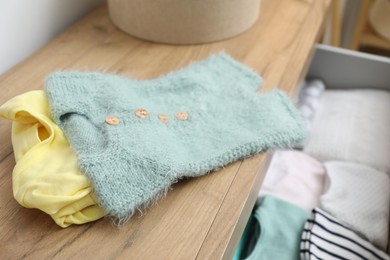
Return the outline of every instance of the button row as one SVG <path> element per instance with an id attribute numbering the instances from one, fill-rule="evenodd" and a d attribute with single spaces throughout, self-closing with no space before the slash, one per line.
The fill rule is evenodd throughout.
<path id="1" fill-rule="evenodd" d="M 135 111 L 135 115 L 139 118 L 144 119 L 148 117 L 149 116 L 149 112 L 145 109 L 144 108 L 140 108 Z M 182 111 L 178 111 L 180 112 L 176 112 L 175 116 L 177 120 L 184 121 L 188 120 L 189 116 L 188 112 Z M 120 123 L 120 119 L 114 116 L 107 116 L 105 122 L 110 125 L 117 125 Z M 158 117 L 162 123 L 167 123 L 171 120 L 170 119 L 167 115 L 161 113 L 157 115 L 159 116 Z"/>

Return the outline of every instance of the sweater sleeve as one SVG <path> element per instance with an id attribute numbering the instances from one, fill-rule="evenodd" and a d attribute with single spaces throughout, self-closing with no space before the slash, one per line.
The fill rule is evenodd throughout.
<path id="1" fill-rule="evenodd" d="M 97 73 L 66 72 L 65 72 L 57 72 L 52 74 L 47 78 L 45 83 L 46 87 L 46 93 L 48 98 L 51 102 L 51 104 L 56 104 L 50 106 L 54 121 L 58 124 L 61 125 L 66 117 L 67 117 L 71 114 L 75 114 L 84 115 L 92 113 L 95 109 L 93 107 L 94 105 L 92 101 L 104 85 L 104 81 L 101 74 Z"/>

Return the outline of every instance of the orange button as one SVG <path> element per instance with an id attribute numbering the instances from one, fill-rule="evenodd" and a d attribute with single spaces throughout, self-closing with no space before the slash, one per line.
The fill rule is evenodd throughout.
<path id="1" fill-rule="evenodd" d="M 183 121 L 188 120 L 189 115 L 188 113 L 184 111 L 181 111 L 176 113 L 176 118 L 179 120 Z"/>
<path id="2" fill-rule="evenodd" d="M 160 120 L 164 123 L 168 123 L 169 121 L 169 117 L 164 114 L 161 114 L 161 112 L 158 116 Z"/>
<path id="3" fill-rule="evenodd" d="M 149 112 L 146 109 L 140 108 L 135 111 L 136 116 L 143 119 L 148 117 L 149 116 Z"/>
<path id="4" fill-rule="evenodd" d="M 118 125 L 120 122 L 119 118 L 112 116 L 107 116 L 105 120 L 106 123 L 110 125 Z"/>

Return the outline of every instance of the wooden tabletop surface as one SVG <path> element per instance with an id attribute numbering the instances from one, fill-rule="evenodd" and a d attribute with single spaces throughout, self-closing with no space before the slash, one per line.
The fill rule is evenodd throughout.
<path id="1" fill-rule="evenodd" d="M 254 203 L 270 160 L 270 154 L 265 154 L 234 163 L 221 170 L 202 177 L 183 180 L 173 186 L 166 196 L 142 215 L 136 215 L 123 227 L 115 227 L 106 219 L 78 226 L 74 225 L 65 229 L 58 227 L 49 216 L 35 209 L 25 209 L 12 198 L 12 171 L 15 164 L 11 141 L 11 122 L 0 119 L 0 259 L 85 259 L 89 257 L 104 259 L 226 259 L 232 256 Z M 313 46 L 319 35 L 331 0 L 262 0 L 259 20 L 250 30 L 236 37 L 223 41 L 209 44 L 180 46 L 151 43 L 130 36 L 118 30 L 109 19 L 106 5 L 97 9 L 24 61 L 0 76 L 0 104 L 17 95 L 31 90 L 43 88 L 43 79 L 52 72 L 58 70 L 87 70 L 117 73 L 141 79 L 152 78 L 187 65 L 190 61 L 203 59 L 209 55 L 223 50 L 233 57 L 258 71 L 266 81 L 261 91 L 266 91 L 276 86 L 293 96 L 297 85 L 305 73 L 312 54 Z"/>

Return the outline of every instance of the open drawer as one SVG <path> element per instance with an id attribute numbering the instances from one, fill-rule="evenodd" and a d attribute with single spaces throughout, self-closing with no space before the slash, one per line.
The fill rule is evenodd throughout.
<path id="1" fill-rule="evenodd" d="M 346 174 L 340 174 L 344 182 L 339 182 L 332 187 L 333 192 L 330 199 L 329 192 L 326 198 L 319 207 L 324 211 L 327 211 L 325 206 L 329 206 L 329 203 L 337 201 L 348 204 L 354 204 L 354 207 L 338 207 L 342 203 L 337 204 L 338 213 L 350 209 L 347 213 L 359 211 L 360 212 L 372 209 L 368 214 L 360 214 L 368 217 L 366 218 L 357 218 L 359 222 L 355 223 L 346 221 L 348 218 L 343 218 L 344 223 L 349 222 L 351 228 L 356 226 L 360 229 L 354 229 L 356 233 L 367 235 L 367 239 L 382 251 L 390 252 L 387 236 L 388 233 L 383 232 L 388 226 L 389 220 L 384 217 L 387 214 L 377 214 L 377 212 L 382 213 L 383 209 L 390 209 L 389 201 L 390 195 L 388 184 L 390 184 L 385 172 L 390 174 L 389 170 L 378 171 L 378 165 L 387 165 L 390 170 L 390 138 L 390 127 L 386 128 L 381 128 L 379 132 L 386 136 L 388 142 L 384 142 L 377 146 L 378 142 L 371 142 L 369 141 L 379 137 L 371 132 L 377 133 L 375 121 L 365 120 L 372 117 L 363 117 L 368 114 L 378 118 L 388 117 L 383 125 L 390 126 L 390 93 L 382 90 L 390 90 L 390 59 L 373 55 L 321 45 L 316 45 L 315 53 L 310 65 L 307 76 L 308 82 L 305 87 L 310 86 L 310 79 L 319 79 L 323 81 L 328 91 L 324 94 L 321 87 L 322 95 L 310 93 L 318 102 L 317 111 L 320 115 L 320 110 L 328 112 L 326 119 L 330 119 L 337 118 L 338 124 L 323 124 L 322 119 L 315 122 L 316 132 L 314 137 L 310 132 L 308 142 L 316 143 L 317 148 L 324 148 L 333 159 L 329 159 L 323 160 L 313 154 L 307 153 L 304 146 L 303 151 L 309 157 L 300 157 L 290 154 L 286 156 L 282 156 L 275 153 L 271 166 L 268 170 L 267 177 L 274 175 L 273 180 L 267 183 L 267 178 L 263 184 L 263 195 L 275 195 L 279 198 L 297 205 L 308 210 L 311 206 L 293 199 L 294 196 L 306 197 L 302 194 L 297 195 L 293 189 L 306 189 L 299 186 L 301 182 L 310 187 L 312 193 L 306 192 L 307 196 L 313 195 L 313 202 L 318 198 L 315 196 L 324 196 L 328 187 L 324 182 L 314 182 L 307 173 L 322 172 L 325 177 L 325 170 L 327 176 L 333 181 L 332 177 L 336 175 L 346 168 Z M 266 213 L 267 212 L 269 203 L 264 207 L 265 203 L 263 199 L 255 208 L 251 216 L 237 250 L 234 259 L 242 259 L 249 256 L 249 259 L 254 259 L 262 254 L 267 254 L 265 248 L 270 248 L 268 253 L 273 255 L 273 249 L 263 237 L 270 236 L 270 228 L 277 226 L 278 222 L 270 222 Z M 375 153 L 366 152 L 364 154 L 367 158 L 376 157 L 382 164 L 374 164 L 364 163 L 354 159 L 349 161 L 337 156 L 344 153 L 331 153 L 338 150 L 331 146 L 336 146 L 349 145 L 344 147 L 357 147 L 354 137 L 363 135 L 367 133 L 373 137 L 364 139 L 358 139 L 359 142 L 367 141 L 368 145 L 374 152 Z M 320 243 L 318 239 L 309 240 L 307 234 L 312 232 L 312 226 L 309 225 L 309 229 L 305 226 L 306 235 L 304 239 L 312 244 L 318 243 L 318 247 L 325 246 L 318 250 L 333 252 L 332 250 L 343 244 L 342 240 L 325 240 L 333 236 L 326 236 L 325 232 L 319 234 L 324 235 L 324 239 Z M 285 228 L 279 233 L 273 229 L 275 234 L 285 233 L 284 241 L 290 240 L 292 244 L 286 245 L 282 248 L 290 248 L 289 254 L 293 254 L 296 247 L 295 241 L 296 237 L 288 237 L 289 232 L 296 234 L 298 229 L 294 230 L 290 227 L 294 226 L 292 219 L 289 219 L 290 226 Z M 315 250 L 309 251 L 309 246 L 305 246 L 302 250 L 303 238 L 299 235 L 299 245 L 300 253 L 307 251 L 314 254 Z M 342 99 L 338 98 L 336 103 L 338 107 L 324 106 L 330 100 L 338 95 L 340 96 L 340 92 Z M 367 223 L 380 223 L 380 228 L 373 227 L 366 234 L 360 230 L 367 231 L 366 226 Z M 277 213 L 281 216 L 285 216 L 284 211 L 287 206 L 280 202 Z M 373 191 L 376 189 L 375 195 L 369 196 L 374 193 L 364 191 L 359 188 L 364 187 L 368 187 L 368 182 Z M 360 122 L 360 118 L 366 124 L 369 126 L 364 128 L 361 124 L 356 127 L 356 122 Z M 385 97 L 379 99 L 387 105 L 377 107 L 380 102 L 374 97 Z M 378 156 L 374 150 L 382 151 L 383 147 L 385 150 L 382 157 Z M 352 259 L 343 251 L 335 251 L 348 259 Z M 371 200 L 382 201 L 377 204 L 373 203 L 367 206 L 366 202 Z M 295 217 L 299 216 L 299 211 L 291 211 Z M 384 107 L 388 108 L 373 114 L 371 108 L 376 111 L 380 110 Z M 342 132 L 341 139 L 345 138 L 347 140 L 342 140 L 338 139 L 338 132 Z M 330 247 L 324 240 L 334 242 Z M 354 102 L 357 95 L 362 102 Z M 316 114 L 312 115 L 310 119 L 316 120 Z M 349 114 L 354 114 L 351 120 L 348 120 Z M 365 109 L 371 112 L 358 113 Z M 323 169 L 323 165 L 330 166 L 330 168 Z M 293 188 L 286 183 L 294 183 Z M 315 187 L 319 187 L 318 192 L 314 192 Z M 357 134 L 350 134 L 350 131 L 356 131 Z M 330 232 L 335 228 L 330 225 Z M 296 155 L 304 155 L 299 151 Z M 354 186 L 353 190 L 347 186 Z M 347 240 L 355 237 L 351 235 Z M 278 188 L 284 191 L 279 193 Z M 339 191 L 347 196 L 340 195 Z M 334 193 L 335 187 L 339 189 Z M 381 205 L 379 206 L 371 207 L 371 205 Z M 348 248 L 345 243 L 343 248 Z M 322 254 L 321 259 L 326 259 Z M 346 115 L 347 120 L 344 121 L 344 117 Z M 300 172 L 296 175 L 292 172 Z M 331 215 L 332 210 L 327 213 Z M 312 80 L 312 87 L 315 85 Z M 262 231 L 268 228 L 267 232 Z M 306 90 L 302 88 L 302 93 Z M 343 222 L 339 218 L 337 221 Z M 303 94 L 298 96 L 302 98 Z M 317 229 L 313 234 L 319 231 Z M 285 183 L 282 185 L 278 182 Z M 359 182 L 355 181 L 359 178 Z M 351 216 L 359 216 L 355 214 Z M 347 109 L 343 106 L 346 105 Z"/>
<path id="2" fill-rule="evenodd" d="M 318 44 L 306 78 L 319 78 L 323 80 L 328 88 L 373 88 L 386 89 L 390 90 L 390 58 L 383 57 L 344 49 L 337 48 L 324 45 Z"/>
<path id="3" fill-rule="evenodd" d="M 317 45 L 316 50 L 307 75 L 307 79 L 320 79 L 324 82 L 327 89 L 375 89 L 390 90 L 390 58 L 383 57 L 359 52 L 322 45 Z M 381 112 L 382 116 L 390 118 L 390 110 L 383 111 L 379 111 L 380 104 L 376 104 L 377 108 L 374 110 Z M 387 138 L 385 143 L 380 148 L 387 147 L 385 151 L 390 151 L 390 145 Z M 390 127 L 383 128 L 382 124 L 382 133 L 386 132 L 390 134 Z M 390 165 L 390 157 L 381 158 Z M 356 131 L 364 131 L 364 126 L 355 128 Z M 388 254 L 390 254 L 390 242 L 387 247 Z M 372 153 L 373 157 L 381 156 L 376 153 Z M 343 127 L 341 124 L 335 127 Z M 390 122 L 387 118 L 385 122 Z M 372 140 L 379 136 L 374 136 Z M 385 107 L 389 109 L 390 105 Z M 375 122 L 371 123 L 376 126 Z"/>

